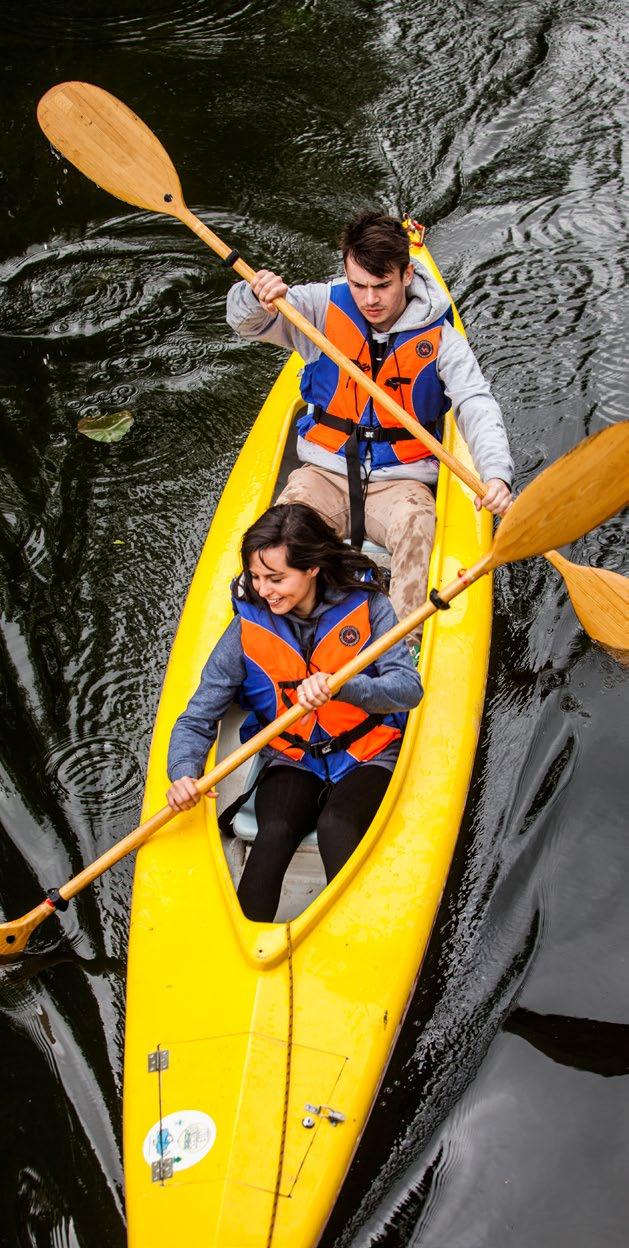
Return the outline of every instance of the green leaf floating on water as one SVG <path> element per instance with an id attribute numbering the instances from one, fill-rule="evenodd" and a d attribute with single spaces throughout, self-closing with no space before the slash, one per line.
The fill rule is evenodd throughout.
<path id="1" fill-rule="evenodd" d="M 78 431 L 93 440 L 109 443 L 121 440 L 129 430 L 134 422 L 133 414 L 127 410 L 122 410 L 114 413 L 92 415 L 82 418 L 77 425 Z"/>

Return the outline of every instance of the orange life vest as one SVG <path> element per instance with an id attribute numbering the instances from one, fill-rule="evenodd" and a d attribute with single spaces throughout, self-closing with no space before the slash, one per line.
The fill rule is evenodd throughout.
<path id="1" fill-rule="evenodd" d="M 329 608 L 318 617 L 310 654 L 304 654 L 290 624 L 281 616 L 276 616 L 264 605 L 253 604 L 234 596 L 234 606 L 241 619 L 241 636 L 246 674 L 240 693 L 241 703 L 251 711 L 241 731 L 243 742 L 297 701 L 295 690 L 308 675 L 318 671 L 335 672 L 370 643 L 369 592 L 357 589 Z M 406 714 L 372 715 L 349 703 L 333 697 L 326 705 L 300 719 L 290 731 L 275 738 L 270 744 L 279 753 L 304 763 L 322 778 L 335 781 L 359 763 L 369 761 L 401 736 L 406 722 Z M 371 664 L 364 672 L 375 674 L 375 667 Z"/>
<path id="2" fill-rule="evenodd" d="M 326 336 L 368 376 L 390 392 L 403 409 L 438 438 L 442 437 L 442 420 L 450 405 L 436 367 L 443 322 L 452 315 L 450 309 L 428 326 L 390 334 L 381 366 L 376 370 L 372 353 L 372 329 L 357 307 L 346 281 L 332 284 L 325 326 Z M 377 468 L 395 464 L 415 462 L 432 454 L 410 432 L 400 426 L 389 412 L 365 393 L 324 354 L 303 369 L 301 395 L 310 405 L 310 410 L 297 422 L 300 436 L 335 454 L 347 455 L 350 438 L 358 441 L 358 456 L 363 461 L 370 444 L 372 468 Z"/>

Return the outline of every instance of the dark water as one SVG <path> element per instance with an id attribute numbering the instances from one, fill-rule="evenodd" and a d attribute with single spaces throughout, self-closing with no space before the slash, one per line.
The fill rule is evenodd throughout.
<path id="1" fill-rule="evenodd" d="M 470 336 L 505 412 L 521 484 L 585 435 L 626 416 L 622 288 L 627 209 L 621 161 L 628 120 L 622 73 L 629 38 L 621 3 L 334 0 L 4 5 L 0 198 L 2 680 L 3 688 L 0 879 L 4 915 L 17 917 L 135 824 L 154 709 L 180 605 L 223 483 L 281 360 L 278 353 L 235 342 L 222 320 L 228 277 L 183 227 L 113 201 L 53 155 L 35 123 L 35 102 L 52 83 L 72 77 L 97 82 L 125 100 L 159 133 L 180 172 L 189 204 L 253 263 L 276 267 L 292 280 L 324 277 L 336 267 L 335 239 L 344 217 L 365 204 L 412 211 L 430 226 L 429 243 L 464 314 Z M 459 849 L 425 972 L 386 1083 L 324 1241 L 325 1248 L 414 1245 L 424 1248 L 617 1248 L 627 1239 L 629 1139 L 627 735 L 623 672 L 581 633 L 556 573 L 539 560 L 498 576 L 490 685 L 480 753 Z M 24 962 L 0 974 L 0 1241 L 3 1248 L 119 1248 L 124 1242 L 120 1125 L 124 976 L 131 865 L 127 862 L 83 895 L 64 920 L 41 927 Z M 75 433 L 80 416 L 123 408 L 134 412 L 134 429 L 115 447 L 90 443 Z M 572 558 L 622 571 L 622 526 L 615 518 L 575 546 Z"/>

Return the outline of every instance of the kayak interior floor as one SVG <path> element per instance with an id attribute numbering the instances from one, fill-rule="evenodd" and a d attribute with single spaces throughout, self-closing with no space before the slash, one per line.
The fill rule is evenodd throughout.
<path id="1" fill-rule="evenodd" d="M 294 918 L 305 910 L 324 888 L 326 883 L 324 870 L 318 849 L 313 844 L 306 844 L 296 852 L 285 877 L 275 922 L 284 922 Z M 245 716 L 242 710 L 234 704 L 221 723 L 217 748 L 217 762 L 240 746 L 239 728 Z M 249 760 L 221 782 L 217 804 L 219 816 L 245 789 L 253 760 Z M 238 836 L 221 836 L 223 848 L 235 889 L 237 888 L 250 848 L 249 844 Z M 313 830 L 306 829 L 306 835 Z"/>

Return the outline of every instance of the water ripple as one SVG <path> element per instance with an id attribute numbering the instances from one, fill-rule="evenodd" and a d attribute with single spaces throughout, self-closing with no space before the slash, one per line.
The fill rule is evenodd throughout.
<path id="1" fill-rule="evenodd" d="M 18 13 L 10 14 L 8 28 L 13 38 L 35 37 L 38 43 L 45 44 L 54 38 L 56 42 L 68 41 L 89 46 L 93 41 L 104 47 L 119 45 L 133 47 L 147 54 L 165 44 L 179 48 L 184 55 L 199 56 L 215 47 L 219 50 L 225 40 L 239 38 L 243 24 L 255 16 L 260 4 L 253 0 L 235 7 L 226 0 L 212 4 L 212 12 L 208 13 L 206 5 L 197 0 L 185 0 L 169 5 L 153 2 L 149 11 L 145 5 L 137 0 L 112 13 L 112 6 L 94 2 L 89 11 L 73 13 L 71 9 L 65 14 L 63 23 L 59 24 L 54 15 L 43 11 L 38 21 L 36 30 Z"/>
<path id="2" fill-rule="evenodd" d="M 79 741 L 69 740 L 60 744 L 45 757 L 44 764 L 49 780 L 62 798 L 92 818 L 96 815 L 105 827 L 109 820 L 127 812 L 128 808 L 139 805 L 142 791 L 142 775 L 137 759 L 120 740 L 102 735 L 94 735 Z"/>
<path id="3" fill-rule="evenodd" d="M 4 728 L 1 800 L 4 911 L 12 916 L 135 825 L 155 705 L 182 598 L 227 474 L 280 364 L 281 353 L 237 341 L 224 323 L 224 297 L 230 277 L 178 223 L 116 205 L 47 148 L 33 122 L 34 102 L 51 83 L 73 74 L 101 82 L 145 117 L 177 161 L 184 187 L 206 222 L 255 266 L 265 264 L 297 282 L 337 271 L 341 221 L 363 204 L 411 211 L 430 226 L 429 244 L 462 310 L 470 338 L 503 408 L 521 485 L 587 433 L 626 416 L 627 368 L 622 324 L 626 234 L 623 169 L 627 27 L 620 0 L 578 6 L 569 0 L 473 6 L 466 0 L 326 3 L 322 0 L 108 2 L 87 5 L 9 7 L 4 18 L 8 96 L 2 174 L 0 555 L 3 571 L 0 635 Z M 601 1214 L 611 1247 L 623 1193 L 612 1166 L 622 1112 L 602 1102 L 585 1071 L 562 1102 L 556 1063 L 527 1065 L 526 1042 L 500 1031 L 520 992 L 535 1015 L 611 1018 L 624 982 L 626 837 L 619 810 L 623 716 L 617 667 L 583 636 L 554 569 L 537 559 L 499 571 L 486 725 L 458 853 L 423 975 L 370 1128 L 322 1244 L 329 1248 L 384 1246 L 543 1241 L 536 1173 L 550 1143 L 554 1157 L 557 1244 L 579 1248 Z M 7 1242 L 59 1248 L 123 1248 L 118 1139 L 124 968 L 132 862 L 125 860 L 37 933 L 20 982 L 2 980 L 0 1036 L 7 1078 L 2 1090 L 13 1143 L 0 1182 Z M 614 518 L 574 545 L 571 558 L 626 571 L 623 519 Z M 131 408 L 134 429 L 116 446 L 90 444 L 75 433 L 80 416 Z M 587 1183 L 568 1189 L 599 1114 Z M 516 1169 L 524 1213 L 514 1220 L 504 1159 Z"/>

